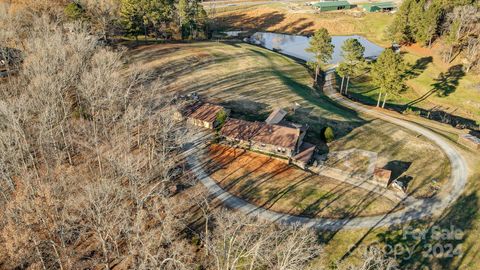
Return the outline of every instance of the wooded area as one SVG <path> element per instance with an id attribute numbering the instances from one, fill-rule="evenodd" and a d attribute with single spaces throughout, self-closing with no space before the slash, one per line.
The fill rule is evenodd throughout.
<path id="1" fill-rule="evenodd" d="M 434 41 L 440 41 L 443 47 L 442 52 L 444 62 L 449 63 L 456 57 L 460 55 L 466 71 L 469 72 L 471 69 L 479 66 L 480 58 L 480 10 L 478 1 L 474 0 L 405 0 L 400 7 L 394 21 L 387 30 L 389 38 L 394 42 L 403 43 L 419 43 L 425 46 L 431 46 Z"/>

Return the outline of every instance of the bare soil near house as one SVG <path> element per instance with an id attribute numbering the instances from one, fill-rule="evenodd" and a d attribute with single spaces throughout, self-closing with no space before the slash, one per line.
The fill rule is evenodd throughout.
<path id="1" fill-rule="evenodd" d="M 239 149 L 232 148 L 220 145 L 211 145 L 209 155 L 211 161 L 205 169 L 210 173 L 212 178 L 225 190 L 256 205 L 273 211 L 308 217 L 317 217 L 340 218 L 366 216 L 382 214 L 396 208 L 397 204 L 377 194 L 325 177 L 306 172 L 279 160 L 263 155 Z"/>

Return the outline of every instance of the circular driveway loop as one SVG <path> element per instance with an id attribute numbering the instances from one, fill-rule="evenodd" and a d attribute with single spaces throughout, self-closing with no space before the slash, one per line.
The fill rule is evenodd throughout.
<path id="1" fill-rule="evenodd" d="M 380 226 L 387 226 L 439 215 L 453 202 L 461 195 L 466 184 L 468 172 L 467 165 L 463 157 L 447 142 L 442 137 L 431 131 L 416 124 L 392 117 L 368 107 L 353 102 L 345 98 L 336 92 L 330 83 L 325 85 L 324 92 L 329 98 L 343 105 L 351 108 L 361 113 L 372 116 L 419 133 L 439 146 L 447 156 L 451 164 L 451 173 L 449 181 L 445 184 L 443 188 L 449 191 L 444 194 L 438 195 L 432 198 L 418 199 L 414 202 L 408 204 L 398 211 L 380 215 L 367 217 L 356 217 L 340 219 L 318 218 L 312 218 L 296 216 L 276 212 L 253 205 L 229 193 L 221 188 L 203 169 L 196 156 L 192 154 L 188 155 L 187 159 L 189 163 L 194 169 L 192 170 L 196 176 L 207 188 L 214 198 L 219 200 L 228 207 L 242 212 L 246 214 L 256 216 L 271 221 L 282 223 L 300 223 L 310 227 L 325 230 L 338 230 L 343 228 L 350 229 L 370 228 Z M 327 82 L 331 81 L 334 74 L 331 70 L 327 75 Z"/>

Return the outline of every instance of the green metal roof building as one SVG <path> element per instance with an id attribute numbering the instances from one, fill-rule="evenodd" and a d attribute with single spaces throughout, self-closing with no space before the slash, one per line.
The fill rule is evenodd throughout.
<path id="1" fill-rule="evenodd" d="M 362 7 L 366 12 L 389 11 L 396 9 L 396 5 L 392 2 L 379 2 L 377 3 L 373 3 L 363 4 Z"/>
<path id="2" fill-rule="evenodd" d="M 313 6 L 317 8 L 321 11 L 330 11 L 339 10 L 348 9 L 352 8 L 352 5 L 347 1 L 329 1 L 325 2 L 319 2 L 312 5 Z"/>

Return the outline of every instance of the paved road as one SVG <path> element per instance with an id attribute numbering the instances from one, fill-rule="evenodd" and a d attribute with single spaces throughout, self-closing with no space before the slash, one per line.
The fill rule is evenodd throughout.
<path id="1" fill-rule="evenodd" d="M 399 210 L 389 213 L 376 216 L 366 217 L 356 217 L 340 219 L 316 218 L 311 218 L 295 216 L 276 212 L 266 209 L 258 207 L 230 194 L 224 190 L 203 170 L 203 167 L 198 158 L 202 154 L 198 152 L 187 155 L 187 160 L 192 167 L 192 171 L 196 176 L 209 190 L 212 196 L 223 202 L 227 207 L 238 210 L 247 214 L 257 216 L 261 218 L 276 222 L 285 223 L 300 223 L 310 227 L 325 230 L 353 229 L 368 228 L 398 224 L 413 220 L 440 215 L 445 209 L 461 195 L 466 184 L 468 172 L 467 164 L 462 156 L 447 142 L 442 137 L 427 129 L 415 124 L 389 116 L 370 107 L 367 107 L 351 101 L 338 94 L 330 83 L 326 83 L 324 93 L 333 100 L 341 104 L 349 107 L 361 113 L 366 114 L 403 127 L 418 133 L 422 135 L 436 144 L 445 152 L 451 163 L 451 175 L 449 180 L 442 188 L 448 192 L 443 192 L 439 195 L 428 199 L 409 200 L 407 204 L 399 203 Z M 327 81 L 330 82 L 334 77 L 331 71 L 327 76 Z"/>

